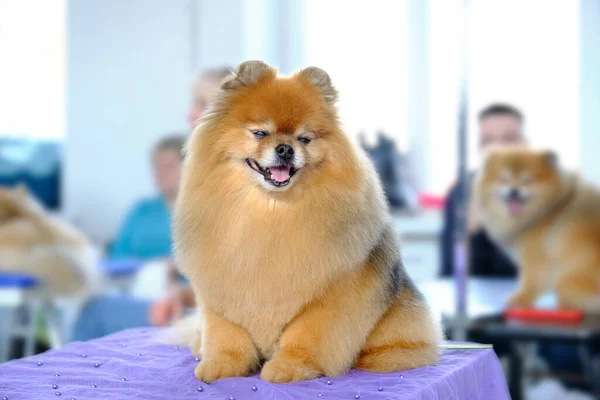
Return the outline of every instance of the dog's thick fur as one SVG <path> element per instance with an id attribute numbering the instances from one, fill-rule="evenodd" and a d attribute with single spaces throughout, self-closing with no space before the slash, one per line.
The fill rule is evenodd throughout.
<path id="1" fill-rule="evenodd" d="M 14 189 L 0 188 L 0 271 L 30 275 L 43 281 L 45 289 L 52 295 L 78 296 L 90 294 L 98 284 L 97 261 L 97 254 L 82 234 L 66 223 L 49 215 L 35 199 L 29 195 L 23 187 Z"/>
<path id="2" fill-rule="evenodd" d="M 549 290 L 556 292 L 560 307 L 600 312 L 600 192 L 574 174 L 561 169 L 556 154 L 549 152 L 539 152 L 522 148 L 495 150 L 488 157 L 475 186 L 475 201 L 485 227 L 494 239 L 515 261 L 520 268 L 520 287 L 510 300 L 512 306 L 531 307 L 539 295 Z M 505 193 L 512 187 L 524 203 L 511 213 Z"/>
<path id="3" fill-rule="evenodd" d="M 352 145 L 340 127 L 334 105 L 337 95 L 328 75 L 318 68 L 307 68 L 288 78 L 278 77 L 276 71 L 261 61 L 244 62 L 223 84 L 213 108 L 193 134 L 188 144 L 180 192 L 176 206 L 174 230 L 178 264 L 193 286 L 200 309 L 199 326 L 191 349 L 204 357 L 195 370 L 197 379 L 209 382 L 225 377 L 249 375 L 265 361 L 260 378 L 274 382 L 288 382 L 342 374 L 352 366 L 371 371 L 393 371 L 435 364 L 442 332 L 401 264 L 398 241 L 390 223 L 381 185 L 371 164 L 363 153 Z M 288 144 L 294 148 L 296 173 L 286 187 L 274 187 L 246 161 L 251 158 L 266 166 L 278 144 Z M 256 130 L 269 133 L 264 139 L 253 134 Z M 311 143 L 300 143 L 298 136 L 311 138 Z"/>

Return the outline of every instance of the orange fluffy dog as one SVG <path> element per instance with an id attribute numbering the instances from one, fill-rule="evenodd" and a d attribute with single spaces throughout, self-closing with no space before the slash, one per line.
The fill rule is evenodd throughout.
<path id="1" fill-rule="evenodd" d="M 493 238 L 512 256 L 520 268 L 520 287 L 510 300 L 511 305 L 530 307 L 539 295 L 551 289 L 556 291 L 560 307 L 581 309 L 600 312 L 600 193 L 573 174 L 565 171 L 559 167 L 556 155 L 550 152 L 537 152 L 520 148 L 494 151 L 488 158 L 475 187 L 475 200 L 484 225 Z"/>
<path id="2" fill-rule="evenodd" d="M 325 71 L 313 67 L 305 69 L 288 78 L 278 77 L 275 70 L 262 62 L 252 61 L 243 64 L 223 83 L 213 108 L 193 134 L 188 145 L 180 193 L 175 214 L 175 238 L 178 263 L 194 288 L 200 310 L 198 320 L 199 330 L 191 349 L 204 357 L 194 372 L 198 379 L 209 382 L 226 377 L 245 376 L 256 370 L 265 361 L 260 378 L 273 382 L 288 382 L 342 374 L 353 366 L 371 371 L 394 371 L 434 364 L 438 357 L 440 330 L 422 298 L 401 265 L 396 236 L 390 223 L 381 185 L 371 164 L 341 130 L 334 104 L 338 95 Z"/>

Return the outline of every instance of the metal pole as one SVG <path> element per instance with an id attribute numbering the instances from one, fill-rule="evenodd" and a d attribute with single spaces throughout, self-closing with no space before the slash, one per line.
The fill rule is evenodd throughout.
<path id="1" fill-rule="evenodd" d="M 468 145 L 468 66 L 469 58 L 468 48 L 469 0 L 463 0 L 463 13 L 461 42 L 462 54 L 462 59 L 459 96 L 458 123 L 458 172 L 457 195 L 455 203 L 454 240 L 454 272 L 456 287 L 456 302 L 454 324 L 454 340 L 466 341 L 467 327 L 467 298 L 468 288 L 467 281 L 469 268 L 468 239 L 467 225 L 466 221 L 467 217 L 469 186 L 467 172 L 468 155 L 467 151 Z"/>

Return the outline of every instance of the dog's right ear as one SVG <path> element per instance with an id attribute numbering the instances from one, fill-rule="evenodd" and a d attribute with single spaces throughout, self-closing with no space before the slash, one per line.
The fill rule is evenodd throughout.
<path id="1" fill-rule="evenodd" d="M 273 79 L 276 75 L 276 70 L 265 63 L 261 61 L 246 61 L 239 65 L 233 73 L 226 78 L 220 87 L 225 90 L 235 90 L 244 87 L 250 86 L 261 79 L 269 77 Z"/>
<path id="2" fill-rule="evenodd" d="M 551 150 L 546 150 L 541 153 L 541 156 L 543 159 L 547 164 L 549 166 L 553 169 L 557 170 L 560 169 L 560 165 L 559 158 L 556 152 L 555 152 Z"/>
<path id="3" fill-rule="evenodd" d="M 501 150 L 497 149 L 494 149 L 487 151 L 484 156 L 483 162 L 480 169 L 480 172 L 483 173 L 490 170 L 491 167 L 496 164 L 497 160 L 501 157 Z"/>
<path id="4" fill-rule="evenodd" d="M 338 98 L 338 93 L 333 85 L 330 77 L 328 73 L 322 69 L 317 67 L 308 67 L 297 72 L 297 75 L 305 78 L 309 80 L 319 91 L 327 103 L 331 105 L 335 104 Z"/>

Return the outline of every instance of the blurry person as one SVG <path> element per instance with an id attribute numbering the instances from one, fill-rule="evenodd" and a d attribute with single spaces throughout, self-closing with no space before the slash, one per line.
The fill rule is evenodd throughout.
<path id="1" fill-rule="evenodd" d="M 114 258 L 131 258 L 145 260 L 170 257 L 172 244 L 171 237 L 171 211 L 177 195 L 179 184 L 182 162 L 182 150 L 186 140 L 186 135 L 173 135 L 164 138 L 156 144 L 152 153 L 151 161 L 155 185 L 158 192 L 157 196 L 139 201 L 128 214 L 116 240 L 109 250 L 109 257 Z"/>
<path id="2" fill-rule="evenodd" d="M 182 148 L 186 138 L 180 136 L 174 136 L 164 139 L 156 145 L 152 155 L 152 163 L 156 185 L 160 194 L 157 198 L 140 202 L 130 213 L 109 253 L 113 258 L 137 258 L 145 260 L 160 258 L 168 260 L 169 276 L 169 287 L 167 295 L 163 299 L 152 302 L 129 296 L 97 296 L 84 307 L 75 326 L 72 337 L 73 340 L 88 340 L 129 328 L 144 326 L 165 326 L 182 316 L 186 308 L 193 307 L 195 302 L 193 292 L 178 273 L 171 257 L 171 210 L 177 195 L 182 159 Z M 220 86 L 221 81 L 231 72 L 229 68 L 208 69 L 201 73 L 194 84 L 192 94 L 192 101 L 188 115 L 188 121 L 192 129 L 207 109 Z"/>
<path id="3" fill-rule="evenodd" d="M 227 67 L 221 67 L 204 70 L 197 78 L 193 85 L 192 100 L 190 109 L 188 113 L 188 122 L 192 128 L 194 127 L 207 109 L 220 86 L 222 80 L 229 75 L 231 69 Z"/>
<path id="4" fill-rule="evenodd" d="M 469 275 L 484 277 L 516 277 L 517 271 L 516 266 L 505 253 L 492 242 L 482 227 L 479 217 L 469 202 L 467 209 L 467 229 L 470 236 L 469 241 Z M 499 146 L 513 146 L 526 145 L 527 143 L 523 130 L 524 116 L 516 107 L 506 104 L 492 104 L 480 111 L 478 115 L 479 129 L 479 151 L 482 155 L 491 148 Z M 444 224 L 441 239 L 441 275 L 445 277 L 454 276 L 454 234 L 455 212 L 457 206 L 458 194 L 456 185 L 449 191 L 444 210 Z M 471 175 L 468 183 L 470 188 L 472 181 Z"/>
<path id="5" fill-rule="evenodd" d="M 154 179 L 159 195 L 154 198 L 141 201 L 133 207 L 109 253 L 112 258 L 135 258 L 146 259 L 170 257 L 171 251 L 170 210 L 175 200 L 177 194 L 181 164 L 181 149 L 186 138 L 182 135 L 178 135 L 165 138 L 156 145 L 152 157 Z M 219 88 L 221 82 L 230 72 L 230 68 L 223 67 L 204 70 L 193 83 L 191 104 L 187 116 L 189 125 L 193 129 L 198 121 L 203 115 Z"/>

